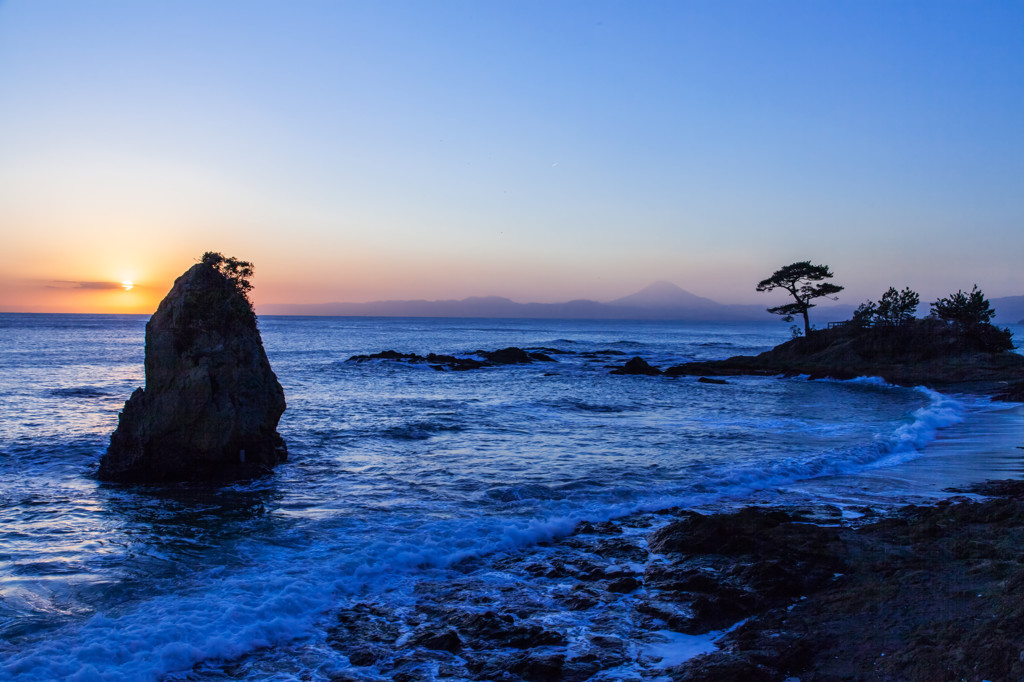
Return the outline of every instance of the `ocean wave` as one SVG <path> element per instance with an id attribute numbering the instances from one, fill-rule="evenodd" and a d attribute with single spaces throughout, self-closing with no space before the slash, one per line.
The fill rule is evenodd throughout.
<path id="1" fill-rule="evenodd" d="M 545 500 L 565 498 L 565 494 L 542 484 L 528 484 L 491 488 L 485 492 L 486 497 L 493 500 L 504 502 L 510 502 L 530 499 Z"/>
<path id="2" fill-rule="evenodd" d="M 106 397 L 112 394 L 108 391 L 90 386 L 78 386 L 50 390 L 50 395 L 59 397 L 82 398 L 89 398 Z"/>
<path id="3" fill-rule="evenodd" d="M 457 424 L 450 424 L 438 422 L 420 421 L 389 428 L 379 432 L 383 437 L 398 440 L 426 440 L 440 433 L 462 431 L 463 427 Z"/>
<path id="4" fill-rule="evenodd" d="M 574 411 L 589 413 L 619 413 L 629 410 L 629 406 L 619 404 L 597 403 L 591 403 L 578 400 L 567 399 L 555 405 L 558 407 L 564 407 Z"/>

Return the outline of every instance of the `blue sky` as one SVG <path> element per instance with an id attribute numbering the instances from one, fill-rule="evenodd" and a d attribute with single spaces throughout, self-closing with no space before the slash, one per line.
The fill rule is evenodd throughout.
<path id="1" fill-rule="evenodd" d="M 518 300 L 615 299 L 660 278 L 722 302 L 774 302 L 753 287 L 783 263 L 806 259 L 831 264 L 850 304 L 879 295 L 890 285 L 914 287 L 927 300 L 977 282 L 991 296 L 1024 293 L 1020 265 L 1024 236 L 1024 2 L 114 2 L 0 2 L 0 218 L 8 245 L 0 255 L 0 310 L 28 300 L 38 307 L 100 304 L 32 296 L 32 282 L 134 280 L 158 292 L 205 250 L 218 250 L 256 261 L 256 302 L 308 302 L 502 295 Z"/>

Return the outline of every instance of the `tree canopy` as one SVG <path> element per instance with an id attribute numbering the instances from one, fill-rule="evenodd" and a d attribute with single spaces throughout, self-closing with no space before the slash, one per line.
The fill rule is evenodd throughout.
<path id="1" fill-rule="evenodd" d="M 894 287 L 890 287 L 883 295 L 879 301 L 875 318 L 876 323 L 887 326 L 902 327 L 914 319 L 915 313 L 920 301 L 919 295 L 908 287 L 898 292 Z"/>
<path id="2" fill-rule="evenodd" d="M 916 310 L 920 302 L 919 294 L 908 287 L 900 291 L 891 286 L 882 296 L 877 303 L 869 300 L 859 306 L 854 312 L 851 322 L 857 326 L 903 327 L 911 323 L 915 318 Z"/>
<path id="3" fill-rule="evenodd" d="M 778 288 L 786 290 L 793 297 L 794 302 L 766 309 L 769 313 L 781 315 L 786 322 L 792 321 L 794 315 L 798 314 L 802 315 L 804 324 L 804 334 L 810 334 L 810 328 L 808 310 L 816 305 L 810 302 L 814 299 L 824 297 L 835 300 L 835 295 L 845 288 L 823 280 L 832 278 L 833 274 L 827 265 L 815 265 L 808 261 L 800 261 L 785 266 L 776 271 L 772 276 L 758 283 L 756 290 L 760 292 L 771 291 Z"/>
<path id="4" fill-rule="evenodd" d="M 252 306 L 249 294 L 253 287 L 250 280 L 254 273 L 254 267 L 251 262 L 243 261 L 233 257 L 226 257 L 218 252 L 205 252 L 200 260 L 202 264 L 209 266 L 223 275 L 231 284 L 246 300 Z"/>
<path id="5" fill-rule="evenodd" d="M 932 315 L 946 322 L 950 322 L 962 328 L 971 328 L 990 323 L 995 314 L 989 302 L 975 284 L 971 292 L 967 293 L 960 290 L 948 297 L 940 298 L 930 305 Z"/>

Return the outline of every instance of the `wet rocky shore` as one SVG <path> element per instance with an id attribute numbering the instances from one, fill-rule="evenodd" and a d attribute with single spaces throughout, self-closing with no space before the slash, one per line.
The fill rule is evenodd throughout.
<path id="1" fill-rule="evenodd" d="M 804 682 L 830 682 L 836 680 L 1020 680 L 1024 674 L 1024 603 L 1020 598 L 1024 577 L 1024 481 L 1001 481 L 979 485 L 963 491 L 988 496 L 981 502 L 957 496 L 933 506 L 904 508 L 893 516 L 858 527 L 838 527 L 828 549 L 811 562 L 823 567 L 837 565 L 836 575 L 789 606 L 760 612 L 719 640 L 720 650 L 694 659 L 672 672 L 674 680 L 782 680 L 795 677 Z"/>
<path id="2" fill-rule="evenodd" d="M 330 628 L 330 644 L 350 660 L 352 667 L 335 675 L 337 680 L 585 680 L 589 679 L 754 680 L 1006 680 L 1024 676 L 1024 535 L 1024 481 L 985 483 L 932 506 L 909 506 L 893 512 L 864 508 L 853 514 L 828 505 L 801 508 L 749 507 L 726 513 L 704 514 L 676 509 L 578 525 L 572 535 L 505 556 L 476 558 L 417 581 L 411 601 L 403 605 L 358 600 L 337 613 Z"/>

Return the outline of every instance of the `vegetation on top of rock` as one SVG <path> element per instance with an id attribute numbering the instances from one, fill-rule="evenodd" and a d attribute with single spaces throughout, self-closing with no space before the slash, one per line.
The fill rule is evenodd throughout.
<path id="1" fill-rule="evenodd" d="M 249 294 L 253 287 L 249 279 L 255 274 L 252 262 L 243 261 L 233 257 L 226 257 L 218 252 L 205 252 L 199 262 L 210 267 L 223 275 L 235 290 L 248 302 L 251 310 L 252 304 Z"/>
<path id="2" fill-rule="evenodd" d="M 877 303 L 869 300 L 861 304 L 854 312 L 850 322 L 857 326 L 877 326 L 900 327 L 905 326 L 913 320 L 920 301 L 919 295 L 908 287 L 901 292 L 890 286 Z"/>
<path id="3" fill-rule="evenodd" d="M 816 305 L 810 302 L 814 299 L 824 297 L 835 300 L 835 295 L 845 288 L 823 280 L 832 278 L 833 274 L 827 265 L 814 265 L 809 261 L 800 261 L 780 268 L 770 277 L 759 282 L 755 289 L 760 292 L 771 291 L 777 288 L 787 290 L 794 299 L 793 303 L 768 308 L 769 313 L 781 315 L 786 322 L 791 322 L 794 315 L 800 314 L 803 318 L 805 335 L 811 332 L 808 310 Z"/>
<path id="4" fill-rule="evenodd" d="M 890 287 L 879 300 L 875 314 L 875 323 L 884 326 L 901 327 L 906 325 L 915 318 L 915 313 L 920 301 L 919 295 L 908 287 L 899 292 L 894 287 Z"/>
<path id="5" fill-rule="evenodd" d="M 969 294 L 959 290 L 948 297 L 940 298 L 930 305 L 932 315 L 944 321 L 952 323 L 962 328 L 969 328 L 990 323 L 995 314 L 989 302 L 975 284 Z"/>
<path id="6" fill-rule="evenodd" d="M 960 291 L 931 304 L 931 322 L 939 321 L 953 328 L 952 339 L 947 350 L 996 353 L 1013 349 L 1012 336 L 1008 329 L 997 328 L 989 323 L 995 312 L 976 284 L 969 294 Z M 854 327 L 876 327 L 903 328 L 915 325 L 921 326 L 922 322 L 915 319 L 914 314 L 920 301 L 919 295 L 908 287 L 900 292 L 891 286 L 878 302 L 866 301 L 857 308 L 848 324 Z M 934 337 L 935 324 L 924 327 L 933 330 L 928 336 Z M 935 345 L 926 339 L 926 346 Z"/>

